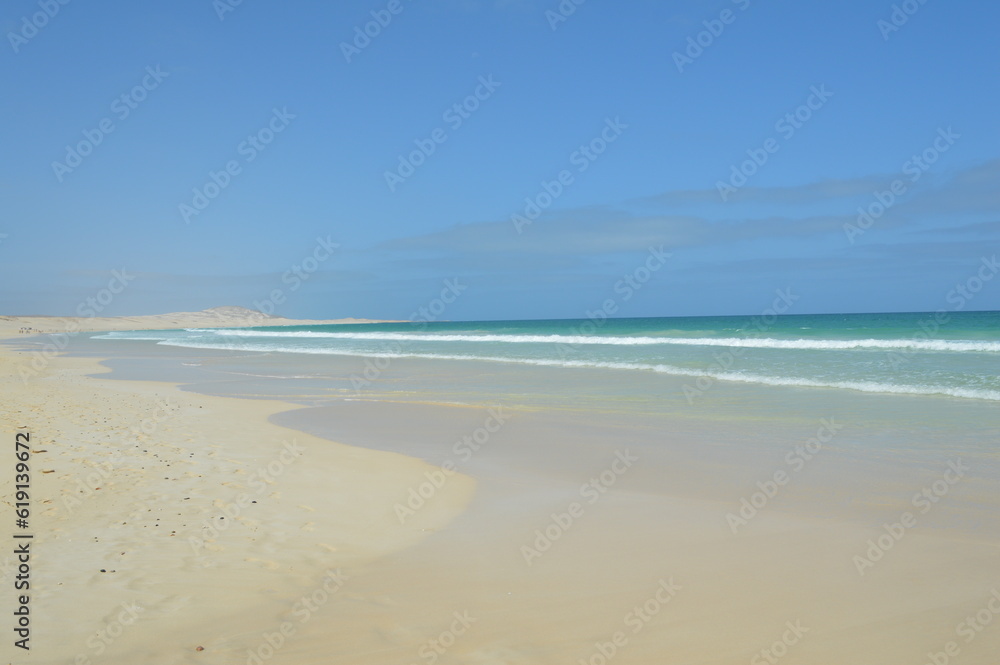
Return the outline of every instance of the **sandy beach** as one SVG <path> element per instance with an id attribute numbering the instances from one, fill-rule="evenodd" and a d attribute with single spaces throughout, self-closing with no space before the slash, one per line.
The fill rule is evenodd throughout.
<path id="1" fill-rule="evenodd" d="M 4 503 L 0 571 L 0 665 L 1000 665 L 1000 156 L 993 65 L 1000 60 L 998 1 L 616 2 L 501 0 L 326 2 L 90 2 L 6 1 L 0 220 L 0 498 Z"/>
<path id="2" fill-rule="evenodd" d="M 8 318 L 3 323 L 3 428 L 11 442 L 20 431 L 31 436 L 31 663 L 559 663 L 859 663 L 993 663 L 1000 637 L 993 619 L 1000 585 L 995 456 L 957 448 L 925 460 L 885 459 L 862 449 L 874 430 L 836 416 L 855 402 L 828 405 L 832 419 L 779 419 L 747 429 L 745 423 L 645 419 L 510 403 L 448 404 L 421 397 L 338 399 L 310 408 L 290 401 L 205 395 L 168 382 L 108 379 L 108 369 L 95 358 L 55 355 L 26 380 L 17 371 L 33 359 L 18 330 L 38 322 Z M 795 444 L 824 451 L 824 465 L 807 466 L 794 483 L 778 475 Z M 382 380 L 392 386 L 428 371 L 399 362 Z M 136 319 L 77 322 L 88 329 L 136 329 Z M 909 497 L 925 486 L 942 505 L 924 513 Z M 13 473 L 0 479 L 3 497 L 13 496 Z M 177 327 L 204 326 L 204 320 L 173 317 Z M 925 420 L 933 423 L 939 407 L 928 399 Z M 4 562 L 5 585 L 14 573 L 10 554 Z M 967 408 L 969 420 L 987 413 L 975 405 Z M 730 394 L 721 388 L 713 398 L 723 405 Z M 885 409 L 912 397 L 884 399 Z"/>
<path id="3" fill-rule="evenodd" d="M 337 591 L 345 602 L 361 598 L 342 586 L 347 569 L 410 545 L 449 522 L 469 499 L 475 486 L 471 479 L 456 477 L 441 492 L 441 501 L 402 526 L 390 510 L 397 488 L 420 480 L 433 467 L 400 455 L 344 446 L 269 424 L 268 417 L 290 407 L 285 403 L 222 399 L 181 392 L 169 384 L 107 381 L 87 376 L 108 371 L 91 359 L 57 357 L 27 382 L 18 378 L 17 368 L 30 360 L 26 353 L 2 350 L 5 433 L 30 432 L 33 530 L 31 600 L 34 619 L 32 662 L 39 662 L 243 662 L 236 644 L 281 623 L 276 617 L 302 596 Z M 137 322 L 88 321 L 77 322 L 102 330 Z M 12 581 L 17 563 L 9 553 L 4 562 L 4 579 Z M 30 319 L 9 321 L 1 334 L 40 322 Z M 13 475 L 8 473 L 0 485 L 4 497 L 13 497 Z M 184 326 L 204 325 L 205 319 L 169 319 Z M 166 321 L 140 321 L 152 329 Z M 208 653 L 195 661 L 200 645 Z"/>

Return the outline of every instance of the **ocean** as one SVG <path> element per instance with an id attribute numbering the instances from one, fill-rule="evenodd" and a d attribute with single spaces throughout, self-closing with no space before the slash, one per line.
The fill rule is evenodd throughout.
<path id="1" fill-rule="evenodd" d="M 74 353 L 103 358 L 112 379 L 167 381 L 202 394 L 281 401 L 299 406 L 272 417 L 275 423 L 334 441 L 396 452 L 440 465 L 457 458 L 451 447 L 491 413 L 512 414 L 503 440 L 461 468 L 477 478 L 518 478 L 538 472 L 574 477 L 585 460 L 626 447 L 642 457 L 644 470 L 631 479 L 635 490 L 735 504 L 803 447 L 821 441 L 820 463 L 810 463 L 782 508 L 805 516 L 842 515 L 877 527 L 929 478 L 933 480 L 951 460 L 960 459 L 973 470 L 962 485 L 968 496 L 937 508 L 925 528 L 982 530 L 996 526 L 993 479 L 999 472 L 1000 312 L 910 313 L 355 324 L 92 333 L 72 346 Z M 518 493 L 510 488 L 505 503 Z"/>
<path id="2" fill-rule="evenodd" d="M 716 384 L 749 384 L 897 395 L 922 395 L 953 399 L 1000 401 L 1000 312 L 786 315 L 459 322 L 422 322 L 117 332 L 95 335 L 94 339 L 146 341 L 168 346 L 254 353 L 285 358 L 288 363 L 322 369 L 321 355 L 355 359 L 346 377 L 355 391 L 371 385 L 398 358 L 430 360 L 445 373 L 450 363 L 473 363 L 485 367 L 544 366 L 569 372 L 585 368 L 609 371 L 622 386 L 641 375 L 644 391 L 657 376 L 680 377 L 669 385 L 690 403 Z"/>

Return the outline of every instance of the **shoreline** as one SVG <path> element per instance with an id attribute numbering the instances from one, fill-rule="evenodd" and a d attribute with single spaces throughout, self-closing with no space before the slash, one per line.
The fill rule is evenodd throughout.
<path id="1" fill-rule="evenodd" d="M 101 380 L 107 370 L 97 359 L 56 356 L 40 375 L 24 383 L 8 370 L 23 352 L 0 349 L 9 409 L 3 416 L 5 432 L 30 432 L 34 562 L 31 600 L 35 614 L 32 636 L 34 662 L 68 662 L 79 654 L 97 661 L 112 655 L 124 662 L 168 663 L 191 662 L 198 645 L 229 662 L 243 662 L 231 642 L 247 632 L 261 634 L 275 625 L 286 604 L 322 582 L 329 571 L 346 571 L 415 543 L 454 519 L 472 494 L 475 482 L 462 475 L 441 492 L 442 500 L 401 526 L 391 512 L 398 488 L 418 481 L 434 468 L 410 457 L 331 442 L 270 423 L 270 416 L 301 407 L 290 403 L 207 396 L 181 390 L 171 383 Z M 102 644 L 101 632 L 122 607 L 135 605 L 141 618 L 110 644 Z M 12 476 L 0 478 L 4 496 L 13 495 Z"/>
<path id="2" fill-rule="evenodd" d="M 338 399 L 317 410 L 277 398 L 210 396 L 174 382 L 102 378 L 117 346 L 101 358 L 60 355 L 27 383 L 7 371 L 5 429 L 28 425 L 37 441 L 34 520 L 39 524 L 34 662 L 65 662 L 80 654 L 92 662 L 205 663 L 324 663 L 333 660 L 370 665 L 425 662 L 429 642 L 454 629 L 453 645 L 438 661 L 485 664 L 588 661 L 621 630 L 624 634 L 614 664 L 746 662 L 781 636 L 787 622 L 804 627 L 793 661 L 805 664 L 919 662 L 925 652 L 941 649 L 955 625 L 990 597 L 1000 543 L 993 532 L 978 538 L 928 528 L 950 510 L 964 510 L 994 485 L 963 480 L 944 506 L 888 547 L 869 555 L 906 508 L 887 488 L 918 488 L 937 478 L 897 468 L 889 477 L 829 455 L 806 469 L 827 475 L 864 501 L 871 524 L 854 523 L 840 504 L 819 496 L 829 513 L 786 514 L 779 504 L 816 494 L 816 476 L 803 476 L 736 534 L 725 520 L 767 469 L 779 468 L 789 426 L 778 427 L 776 406 L 760 415 L 759 427 L 740 434 L 739 422 L 696 431 L 602 416 L 583 418 L 550 409 L 495 411 L 480 406 Z M 991 632 L 963 651 L 963 662 L 988 664 L 1000 637 Z M 141 616 L 106 645 L 99 636 L 130 606 Z M 451 446 L 481 430 L 484 437 L 468 461 Z M 0 363 L 10 368 L 30 352 L 4 347 Z M 158 346 L 155 355 L 174 360 L 185 352 Z M 389 380 L 398 380 L 408 368 L 401 362 Z M 723 405 L 737 393 L 713 393 Z M 873 440 L 872 432 L 861 432 L 858 444 Z M 715 434 L 717 452 L 703 449 Z M 859 570 L 858 556 L 873 559 Z"/>

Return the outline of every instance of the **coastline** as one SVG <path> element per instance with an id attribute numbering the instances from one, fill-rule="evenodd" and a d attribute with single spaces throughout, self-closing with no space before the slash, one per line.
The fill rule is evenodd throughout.
<path id="1" fill-rule="evenodd" d="M 30 432 L 34 565 L 32 570 L 33 662 L 130 662 L 163 663 L 196 662 L 198 645 L 229 663 L 244 661 L 240 636 L 273 630 L 297 599 L 344 577 L 348 570 L 412 544 L 454 519 L 473 492 L 474 481 L 457 475 L 434 505 L 402 526 L 391 512 L 398 487 L 415 483 L 434 468 L 410 457 L 338 444 L 272 424 L 269 416 L 298 407 L 285 402 L 213 397 L 179 390 L 175 385 L 157 382 L 111 381 L 99 377 L 107 370 L 95 359 L 58 356 L 36 377 L 23 383 L 11 369 L 23 353 L 0 347 L 4 400 L 3 430 L 13 439 L 14 432 Z M 13 476 L 0 478 L 3 496 L 13 496 Z M 123 628 L 119 637 L 107 637 L 107 629 Z M 362 600 L 345 587 L 344 598 Z M 13 559 L 5 558 L 6 578 Z"/>
<path id="2" fill-rule="evenodd" d="M 961 620 L 989 600 L 1000 543 L 992 530 L 975 534 L 927 529 L 930 521 L 986 500 L 994 476 L 965 480 L 942 506 L 860 572 L 857 563 L 909 506 L 909 487 L 935 482 L 938 473 L 852 463 L 876 454 L 859 448 L 855 459 L 833 444 L 806 473 L 824 469 L 862 502 L 870 523 L 859 523 L 846 507 L 816 495 L 820 476 L 804 476 L 774 501 L 827 504 L 828 512 L 762 510 L 737 535 L 725 517 L 781 457 L 773 454 L 800 430 L 762 410 L 757 429 L 740 436 L 739 422 L 707 431 L 694 420 L 680 429 L 548 409 L 521 410 L 386 399 L 382 394 L 310 408 L 281 399 L 214 396 L 171 382 L 109 378 L 101 359 L 59 355 L 27 382 L 6 370 L 4 430 L 27 426 L 35 439 L 35 518 L 37 527 L 36 662 L 65 662 L 80 655 L 94 662 L 205 663 L 318 663 L 331 661 L 384 665 L 415 662 L 490 663 L 595 662 L 614 645 L 616 664 L 746 662 L 799 626 L 790 663 L 913 661 L 942 649 Z M 962 663 L 991 663 L 1000 635 L 986 632 L 962 650 Z M 132 605 L 144 608 L 103 650 L 101 638 Z M 452 443 L 487 432 L 468 465 Z M 2 348 L 0 363 L 13 368 L 28 352 Z M 939 405 L 928 398 L 895 398 L 884 404 Z M 438 654 L 429 644 L 449 632 L 453 646 Z M 737 393 L 720 389 L 708 397 L 723 406 Z M 390 383 L 400 380 L 409 365 L 394 365 Z M 866 432 L 851 434 L 859 447 L 875 438 Z M 715 435 L 723 457 L 704 451 Z M 407 506 L 410 490 L 428 493 Z M 927 408 L 928 423 L 943 407 Z M 869 403 L 853 395 L 846 404 Z"/>

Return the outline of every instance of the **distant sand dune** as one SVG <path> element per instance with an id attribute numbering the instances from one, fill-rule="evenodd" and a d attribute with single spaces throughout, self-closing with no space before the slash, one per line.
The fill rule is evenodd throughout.
<path id="1" fill-rule="evenodd" d="M 382 322 L 378 320 L 351 318 L 324 320 L 300 320 L 269 316 L 258 311 L 236 306 L 221 306 L 197 312 L 181 312 L 153 315 L 106 317 L 66 317 L 33 315 L 19 316 L 0 316 L 0 337 L 13 337 L 19 334 L 56 334 L 60 333 L 123 330 L 144 330 L 190 328 L 211 328 L 340 324 Z"/>

